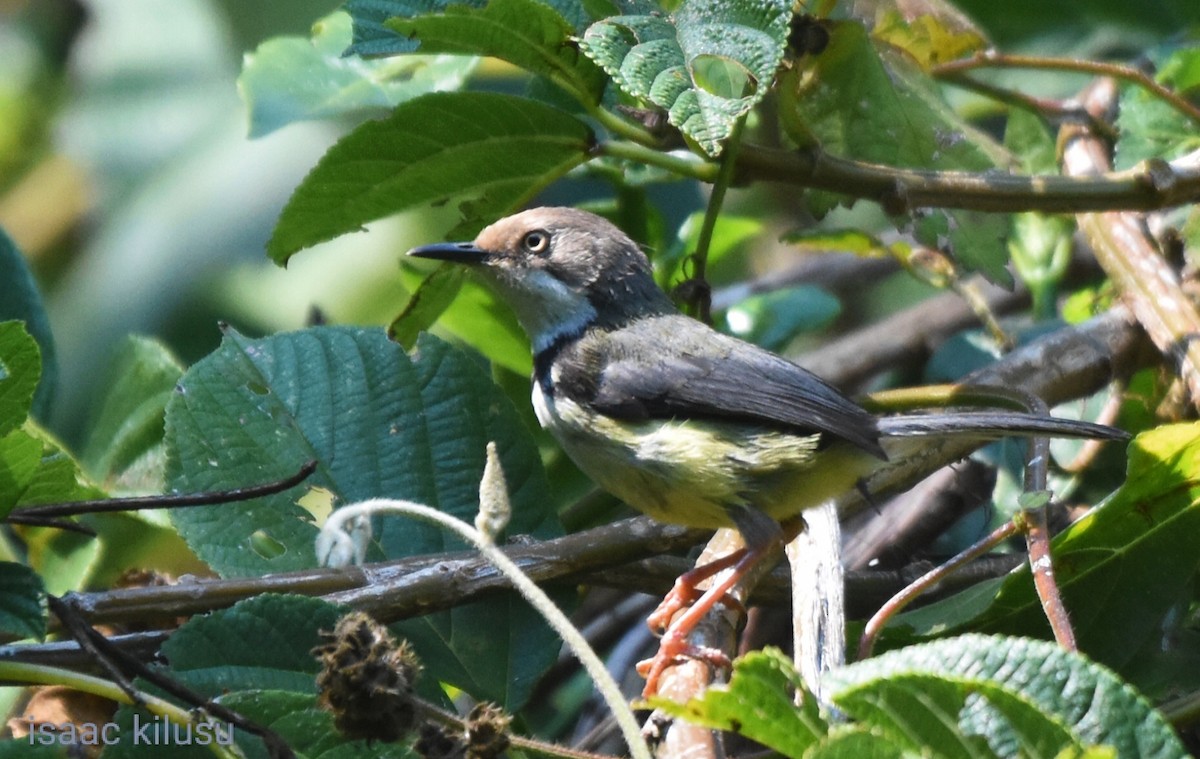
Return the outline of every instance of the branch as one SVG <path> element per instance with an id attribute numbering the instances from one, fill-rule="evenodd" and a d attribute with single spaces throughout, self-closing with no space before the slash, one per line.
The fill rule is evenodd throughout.
<path id="1" fill-rule="evenodd" d="M 1056 175 L 1031 176 L 994 172 L 979 173 L 904 169 L 839 158 L 817 150 L 792 151 L 745 144 L 739 153 L 737 182 L 771 181 L 829 191 L 878 202 L 890 213 L 902 213 L 917 207 L 955 208 L 999 212 L 1038 211 L 1049 213 L 1118 210 L 1153 210 L 1200 201 L 1200 167 L 1186 161 L 1147 161 L 1129 170 L 1084 177 L 1072 177 Z"/>
<path id="2" fill-rule="evenodd" d="M 1200 313 L 1183 291 L 1178 274 L 1165 260 L 1146 228 L 1143 217 L 1137 214 L 1111 211 L 1103 213 L 1081 213 L 1078 217 L 1080 229 L 1089 242 L 1100 265 L 1114 282 L 1139 322 L 1159 349 L 1174 360 L 1194 404 L 1200 403 Z M 1081 176 L 1105 171 L 1110 167 L 1109 150 L 1106 143 L 1083 127 L 1066 127 L 1061 131 L 1060 142 L 1063 146 L 1063 169 L 1068 175 Z M 1086 108 L 1096 117 L 1109 113 L 1115 105 L 1116 89 L 1113 80 L 1101 80 L 1086 90 L 1082 98 Z M 1172 181 L 1169 172 L 1162 181 Z"/>

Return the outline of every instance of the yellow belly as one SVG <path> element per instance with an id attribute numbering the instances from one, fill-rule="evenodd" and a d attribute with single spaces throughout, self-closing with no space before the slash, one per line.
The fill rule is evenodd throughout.
<path id="1" fill-rule="evenodd" d="M 541 422 L 553 433 L 576 464 L 601 487 L 645 514 L 661 521 L 706 528 L 733 527 L 730 508 L 752 506 L 780 522 L 851 487 L 870 467 L 871 456 L 839 444 L 816 453 L 817 436 L 787 435 L 767 428 L 702 421 L 659 420 L 631 423 L 587 413 L 569 400 L 548 401 L 535 392 L 535 402 Z M 814 457 L 820 458 L 819 466 L 813 467 Z"/>

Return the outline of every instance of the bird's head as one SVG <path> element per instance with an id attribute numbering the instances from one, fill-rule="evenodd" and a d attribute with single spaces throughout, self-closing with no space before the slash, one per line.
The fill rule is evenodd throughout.
<path id="1" fill-rule="evenodd" d="M 653 281 L 650 263 L 637 245 L 614 225 L 600 217 L 574 208 L 537 208 L 501 219 L 483 230 L 473 242 L 437 244 L 415 248 L 408 255 L 473 265 L 512 307 L 539 351 L 564 333 L 577 332 L 594 324 L 615 327 L 634 319 L 673 311 L 673 306 Z"/>

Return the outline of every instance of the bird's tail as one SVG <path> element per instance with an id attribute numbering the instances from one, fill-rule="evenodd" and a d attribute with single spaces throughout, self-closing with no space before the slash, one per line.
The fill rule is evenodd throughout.
<path id="1" fill-rule="evenodd" d="M 963 436 L 989 439 L 1011 436 L 1035 436 L 1127 440 L 1131 436 L 1122 430 L 1106 425 L 1012 411 L 985 410 L 976 412 L 942 412 L 886 416 L 878 418 L 878 429 L 881 437 Z"/>

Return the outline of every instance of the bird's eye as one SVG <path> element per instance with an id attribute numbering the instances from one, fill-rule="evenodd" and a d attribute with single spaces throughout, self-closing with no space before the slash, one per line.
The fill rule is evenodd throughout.
<path id="1" fill-rule="evenodd" d="M 548 233 L 540 230 L 536 230 L 528 233 L 523 237 L 522 242 L 524 249 L 532 253 L 539 254 L 543 253 L 548 249 L 550 238 Z"/>

